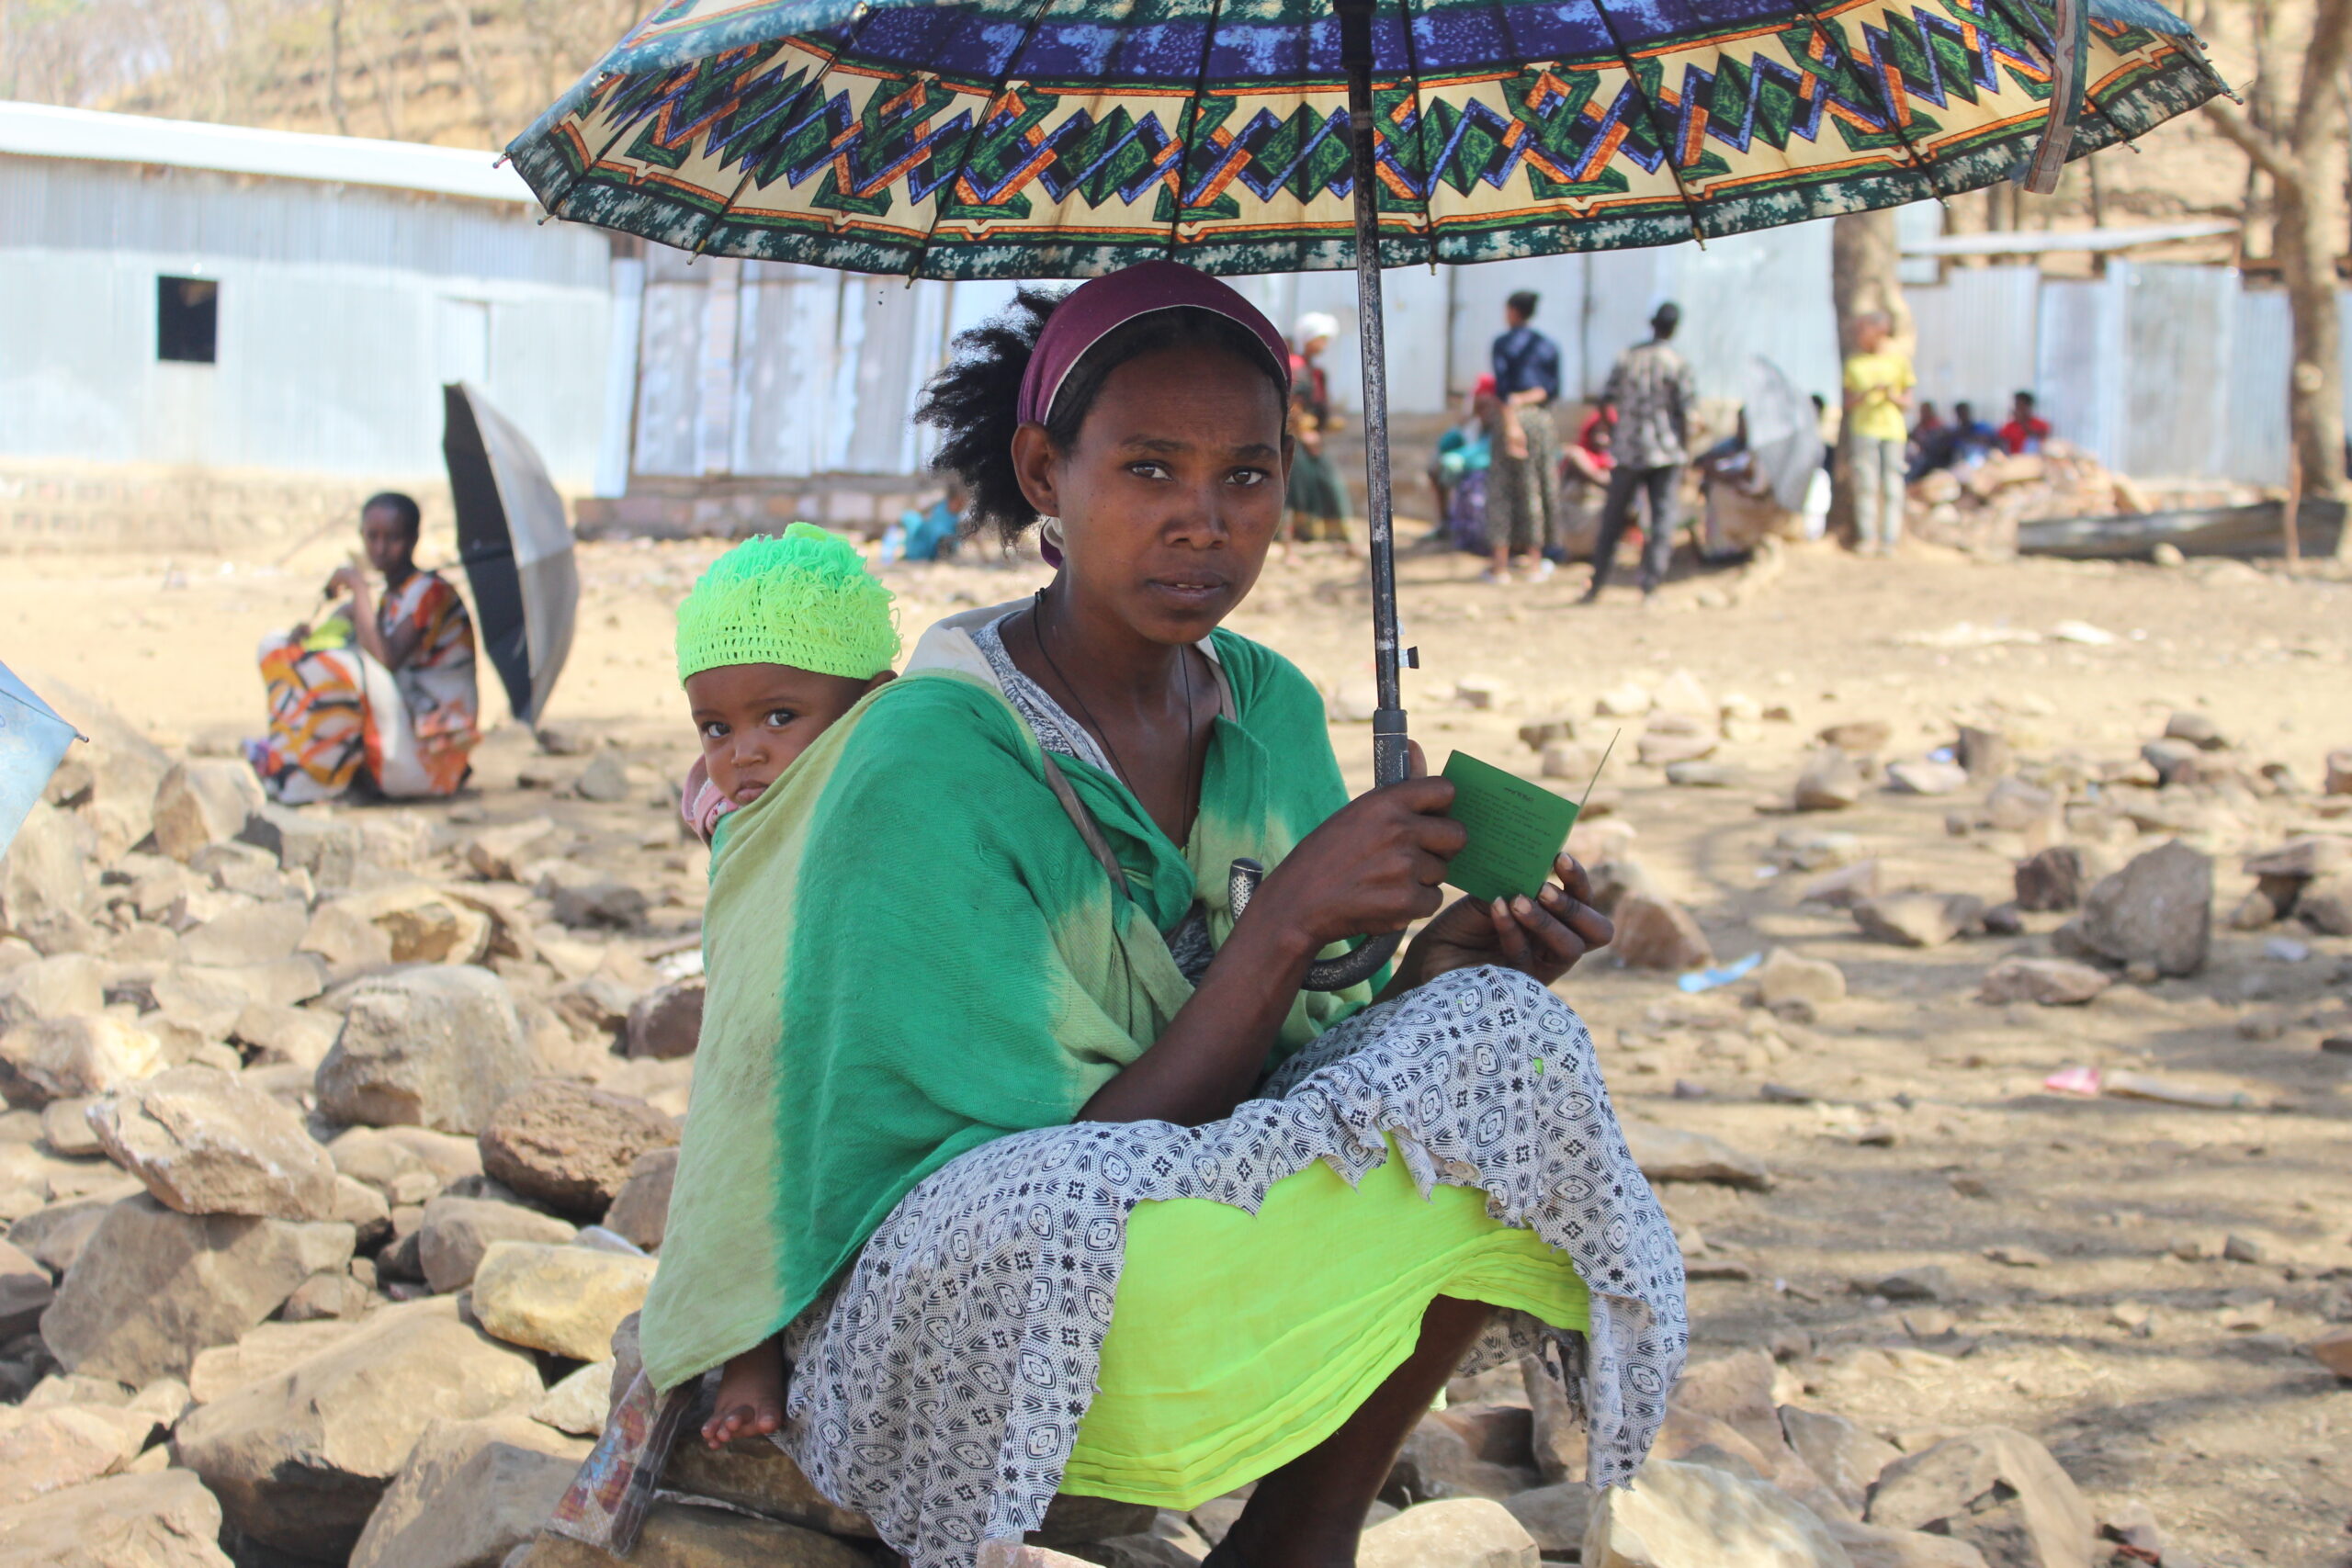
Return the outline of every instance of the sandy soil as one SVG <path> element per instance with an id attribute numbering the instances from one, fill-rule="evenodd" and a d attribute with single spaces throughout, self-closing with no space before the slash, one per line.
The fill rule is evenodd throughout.
<path id="1" fill-rule="evenodd" d="M 2318 1051 L 2323 1035 L 2352 1030 L 2352 940 L 2216 930 L 2212 964 L 2195 978 L 2115 987 L 2086 1009 L 1980 1004 L 1975 983 L 2004 954 L 2045 952 L 2055 916 L 2029 916 L 2030 935 L 1912 951 L 1862 941 L 1848 915 L 1797 901 L 1798 874 L 1768 874 L 1797 760 L 1818 728 L 1846 718 L 1890 721 L 1897 757 L 1948 743 L 1958 721 L 1999 723 L 2032 766 L 2075 752 L 2090 764 L 2128 760 L 2176 708 L 2206 712 L 2255 764 L 2279 761 L 2311 791 L 2325 750 L 2352 744 L 2352 582 L 2221 564 L 2177 569 L 1980 562 L 1923 550 L 1881 563 L 1812 547 L 1738 604 L 1722 577 L 1673 583 L 1654 607 L 1571 608 L 1581 571 L 1540 585 L 1483 586 L 1466 558 L 1409 554 L 1402 614 L 1424 667 L 1407 680 L 1416 731 L 1438 761 L 1453 746 L 1534 773 L 1519 725 L 1566 713 L 1588 739 L 1626 731 L 1601 790 L 1644 868 L 1693 909 L 1723 960 L 1777 944 L 1842 965 L 1853 994 L 1803 1027 L 1743 1006 L 1737 986 L 1686 997 L 1669 976 L 1593 962 L 1561 987 L 1592 1023 L 1626 1114 L 1712 1133 L 1770 1164 L 1771 1191 L 1673 1185 L 1663 1197 L 1711 1278 L 1691 1287 L 1699 1346 L 1773 1345 L 1814 1402 L 1915 1442 L 1945 1427 L 2001 1421 L 2041 1436 L 2099 1503 L 2143 1498 L 2175 1539 L 2212 1562 L 2335 1566 L 2352 1558 L 2352 1393 L 2297 1348 L 2352 1305 L 2352 1059 Z M 287 565 L 54 558 L 13 563 L 0 585 L 1 658 L 100 694 L 165 742 L 218 751 L 259 723 L 251 649 L 264 630 L 303 615 L 337 548 L 320 545 Z M 580 638 L 549 720 L 574 740 L 624 747 L 641 791 L 605 807 L 563 797 L 578 757 L 548 756 L 511 723 L 484 742 L 476 793 L 438 810 L 458 824 L 556 811 L 578 829 L 574 849 L 665 893 L 658 926 L 690 931 L 699 906 L 699 857 L 680 853 L 663 794 L 693 752 L 671 671 L 669 608 L 717 545 L 583 547 Z M 1720 750 L 1743 781 L 1724 789 L 1674 788 L 1632 756 L 1641 722 L 1593 719 L 1597 694 L 1679 671 L 1789 715 Z M 1982 788 L 1939 799 L 1879 793 L 1811 825 L 1860 834 L 1898 885 L 2007 897 L 2015 838 L 1946 828 L 1982 801 Z M 1336 690 L 1368 679 L 1363 594 L 1345 562 L 1322 554 L 1270 571 L 1235 622 Z M 2248 1096 L 2247 1109 L 2214 1111 L 2044 1093 L 2044 1076 L 2071 1064 L 2130 1067 Z M 950 609 L 1017 597 L 1043 576 L 1034 566 L 894 568 L 910 632 Z M 2308 795 L 2266 801 L 2212 832 L 2223 911 L 2250 886 L 2235 856 L 2301 830 L 2352 832 L 2352 815 L 2321 818 Z M 1950 1275 L 1944 1300 L 1890 1303 L 1867 1286 L 1893 1270 L 1931 1263 Z M 1369 729 L 1343 724 L 1332 737 L 1354 784 L 1369 775 Z M 1467 678 L 1491 677 L 1501 698 L 1482 712 L 1454 695 Z M 2049 640 L 2070 619 L 2113 634 L 2108 644 Z M 2232 1234 L 2259 1244 L 2259 1263 L 2213 1257 Z M 2301 963 L 2264 956 L 2276 934 L 2309 942 Z M 2019 1249 L 2030 1267 L 1991 1261 L 1989 1247 Z"/>

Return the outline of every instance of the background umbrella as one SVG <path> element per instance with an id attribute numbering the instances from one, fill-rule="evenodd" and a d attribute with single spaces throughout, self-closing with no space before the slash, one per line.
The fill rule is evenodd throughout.
<path id="1" fill-rule="evenodd" d="M 0 665 L 0 855 L 5 853 L 73 740 L 79 738 L 75 729 L 4 665 Z"/>
<path id="2" fill-rule="evenodd" d="M 541 716 L 571 646 L 579 593 L 572 536 L 562 502 L 530 442 L 474 388 L 463 382 L 446 385 L 444 451 L 456 512 L 459 552 L 472 590 L 483 649 L 504 685 L 514 717 L 530 726 Z"/>
<path id="3" fill-rule="evenodd" d="M 1226 274 L 1357 268 L 1376 669 L 1375 779 L 1387 784 L 1407 771 L 1395 614 L 1379 267 L 1668 243 L 1953 194 L 2018 173 L 2038 141 L 2046 165 L 2134 136 L 2222 89 L 2184 24 L 2150 0 L 666 0 L 508 150 L 548 210 L 691 250 L 925 277 L 1077 277 L 1160 256 Z"/>
<path id="4" fill-rule="evenodd" d="M 1752 357 L 1741 375 L 1742 412 L 1746 419 L 1748 448 L 1758 473 L 1768 482 L 1776 503 L 1789 512 L 1803 512 L 1815 474 L 1822 468 L 1824 444 L 1817 415 L 1811 400 L 1771 361 L 1760 355 Z"/>

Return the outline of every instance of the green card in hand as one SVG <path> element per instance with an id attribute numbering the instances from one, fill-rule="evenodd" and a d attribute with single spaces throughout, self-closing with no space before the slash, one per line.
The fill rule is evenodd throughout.
<path id="1" fill-rule="evenodd" d="M 1522 895 L 1533 898 L 1553 874 L 1554 863 L 1577 817 L 1580 807 L 1549 790 L 1457 750 L 1450 756 L 1442 774 L 1455 785 L 1455 798 L 1447 815 L 1468 829 L 1468 842 L 1449 864 L 1447 882 L 1484 902 Z"/>

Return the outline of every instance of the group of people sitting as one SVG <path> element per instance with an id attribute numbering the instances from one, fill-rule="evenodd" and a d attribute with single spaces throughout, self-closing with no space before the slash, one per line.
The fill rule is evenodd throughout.
<path id="1" fill-rule="evenodd" d="M 1914 483 L 1925 474 L 1943 468 L 1971 469 L 1996 454 L 2021 455 L 2040 453 L 2052 430 L 2049 423 L 2039 415 L 2037 395 L 2028 389 L 2014 393 L 2009 418 L 1997 428 L 1977 417 L 1971 401 L 1955 401 L 1950 420 L 1943 417 L 1932 402 L 1920 402 L 1918 418 L 1909 433 L 1907 479 Z"/>

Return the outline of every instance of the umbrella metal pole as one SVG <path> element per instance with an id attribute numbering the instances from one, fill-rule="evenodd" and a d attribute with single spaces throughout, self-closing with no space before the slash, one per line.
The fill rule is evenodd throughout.
<path id="1" fill-rule="evenodd" d="M 1373 71 L 1372 18 L 1374 0 L 1333 0 L 1340 23 L 1342 64 L 1347 73 L 1360 346 L 1366 459 L 1368 540 L 1377 702 L 1374 723 L 1375 784 L 1401 782 L 1408 773 L 1408 738 L 1401 697 L 1385 380 L 1382 282 L 1379 249 Z"/>

